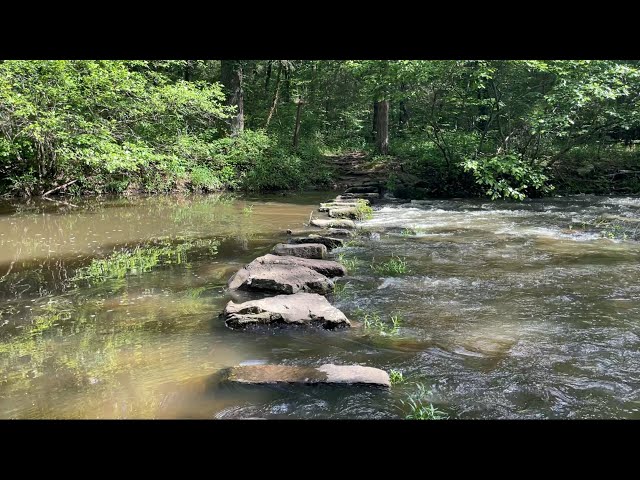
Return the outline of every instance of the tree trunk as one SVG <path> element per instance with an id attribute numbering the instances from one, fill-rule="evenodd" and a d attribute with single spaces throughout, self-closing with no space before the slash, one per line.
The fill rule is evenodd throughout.
<path id="1" fill-rule="evenodd" d="M 376 137 L 376 147 L 379 154 L 387 155 L 389 151 L 389 100 L 383 100 L 378 102 L 377 102 Z"/>
<path id="2" fill-rule="evenodd" d="M 403 131 L 408 125 L 409 118 L 410 114 L 404 99 L 399 102 L 399 119 L 398 117 L 399 125 L 399 130 Z M 400 86 L 400 92 L 407 92 L 407 86 L 403 82 Z"/>
<path id="3" fill-rule="evenodd" d="M 184 80 L 187 81 L 191 81 L 192 71 L 192 61 L 190 60 L 186 60 L 184 66 Z"/>
<path id="4" fill-rule="evenodd" d="M 371 137 L 372 141 L 375 141 L 376 137 L 377 126 L 378 118 L 378 101 L 374 101 L 373 110 L 373 117 L 372 122 Z"/>
<path id="5" fill-rule="evenodd" d="M 232 136 L 236 136 L 244 131 L 243 99 L 243 71 L 240 61 L 234 60 L 221 60 L 221 81 L 225 88 L 227 96 L 227 105 L 236 107 L 235 113 L 230 117 L 230 128 Z"/>
<path id="6" fill-rule="evenodd" d="M 279 95 L 281 80 L 282 64 L 280 63 L 276 79 L 276 84 L 275 91 L 271 107 L 266 121 L 265 128 L 268 128 L 269 124 L 276 109 L 279 97 Z"/>
<path id="7" fill-rule="evenodd" d="M 297 107 L 297 111 L 294 131 L 293 142 L 293 149 L 297 149 L 298 146 L 299 136 L 300 127 L 301 113 L 302 106 L 304 102 L 303 102 L 301 98 L 298 102 Z"/>
<path id="8" fill-rule="evenodd" d="M 272 62 L 270 59 L 267 64 L 266 76 L 265 83 L 264 91 L 265 95 L 268 93 L 268 90 L 271 77 L 272 69 Z"/>

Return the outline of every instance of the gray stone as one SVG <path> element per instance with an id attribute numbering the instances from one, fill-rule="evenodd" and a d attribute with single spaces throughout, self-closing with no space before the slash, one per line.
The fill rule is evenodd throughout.
<path id="1" fill-rule="evenodd" d="M 377 193 L 345 193 L 335 198 L 337 199 L 334 200 L 338 202 L 353 199 L 377 199 L 381 196 Z"/>
<path id="2" fill-rule="evenodd" d="M 316 243 L 292 244 L 285 244 L 281 243 L 276 245 L 273 250 L 273 254 L 281 256 L 292 256 L 313 259 L 322 259 L 326 257 L 327 253 L 327 248 L 323 243 L 318 242 Z"/>
<path id="3" fill-rule="evenodd" d="M 379 193 L 379 188 L 376 186 L 352 186 L 354 187 L 347 188 L 344 193 L 358 194 L 375 193 Z"/>
<path id="4" fill-rule="evenodd" d="M 310 224 L 321 228 L 329 227 L 338 228 L 345 228 L 352 229 L 357 228 L 355 224 L 352 220 L 346 219 L 314 219 L 313 219 Z"/>
<path id="5" fill-rule="evenodd" d="M 321 203 L 318 210 L 322 212 L 325 211 L 327 212 L 332 209 L 337 208 L 354 208 L 358 206 L 364 202 L 359 202 L 354 200 L 354 201 L 330 202 L 325 203 Z M 368 200 L 367 203 L 368 205 Z"/>
<path id="6" fill-rule="evenodd" d="M 277 365 L 261 365 L 232 367 L 223 372 L 223 377 L 226 381 L 234 383 L 259 385 L 270 384 L 292 384 L 315 385 L 321 384 L 342 385 L 362 385 L 386 388 L 390 387 L 389 375 L 385 371 L 375 368 L 355 365 L 341 366 L 330 364 L 325 364 L 318 368 L 312 367 Z"/>
<path id="7" fill-rule="evenodd" d="M 325 276 L 307 267 L 298 266 L 293 268 L 289 265 L 278 265 L 272 264 L 261 267 L 249 269 L 245 267 L 236 273 L 229 281 L 229 289 L 258 290 L 290 294 L 301 292 L 320 293 L 325 294 L 330 292 L 333 288 L 333 282 Z"/>
<path id="8" fill-rule="evenodd" d="M 350 237 L 354 235 L 354 233 L 352 230 L 335 228 L 329 228 L 327 231 L 328 234 L 335 237 Z"/>
<path id="9" fill-rule="evenodd" d="M 279 256 L 268 254 L 257 258 L 248 265 L 254 265 L 258 264 L 263 265 L 275 264 L 276 265 L 284 265 L 292 267 L 301 266 L 312 269 L 321 274 L 330 277 L 342 276 L 346 275 L 346 270 L 343 265 L 337 262 L 328 260 L 307 259 L 298 257 L 288 256 Z"/>
<path id="10" fill-rule="evenodd" d="M 306 326 L 315 325 L 328 329 L 350 326 L 350 322 L 342 312 L 330 304 L 326 298 L 317 294 L 303 293 L 298 293 L 290 295 L 279 295 L 259 300 L 253 300 L 237 304 L 231 301 L 226 306 L 222 314 L 227 326 L 231 328 L 244 328 L 250 325 L 271 324 L 302 325 Z"/>
<path id="11" fill-rule="evenodd" d="M 338 248 L 343 246 L 344 242 L 343 240 L 336 238 L 311 234 L 311 235 L 305 237 L 288 239 L 290 244 L 315 244 L 317 243 L 322 244 L 328 249 Z"/>

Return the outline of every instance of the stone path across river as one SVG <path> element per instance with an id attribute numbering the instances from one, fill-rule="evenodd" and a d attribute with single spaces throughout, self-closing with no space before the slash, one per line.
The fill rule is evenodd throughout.
<path id="1" fill-rule="evenodd" d="M 319 206 L 317 217 L 310 219 L 309 227 L 318 227 L 317 233 L 309 233 L 289 238 L 288 243 L 275 245 L 271 254 L 256 258 L 233 275 L 228 282 L 228 288 L 271 293 L 276 296 L 239 303 L 229 302 L 220 316 L 229 328 L 242 329 L 249 327 L 267 328 L 295 326 L 308 328 L 321 327 L 326 329 L 349 328 L 352 324 L 341 311 L 330 304 L 323 296 L 333 290 L 333 277 L 346 275 L 346 270 L 340 263 L 324 259 L 328 251 L 343 246 L 344 241 L 335 237 L 349 235 L 348 230 L 355 230 L 357 226 L 353 219 L 358 220 L 360 209 L 379 199 L 382 192 L 380 183 L 361 176 L 358 183 L 347 183 L 343 194 Z M 246 367 L 231 367 L 224 381 L 257 384 L 298 383 L 311 385 L 322 383 L 349 385 L 364 385 L 388 388 L 390 384 L 387 372 L 375 368 L 356 365 L 335 365 L 327 364 L 320 367 L 272 365 L 253 368 L 248 372 Z"/>

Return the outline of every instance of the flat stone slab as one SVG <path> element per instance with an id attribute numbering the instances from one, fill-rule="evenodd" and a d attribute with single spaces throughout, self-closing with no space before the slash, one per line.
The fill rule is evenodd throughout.
<path id="1" fill-rule="evenodd" d="M 333 283 L 328 277 L 342 276 L 346 275 L 346 270 L 343 265 L 333 261 L 311 259 L 289 256 L 280 256 L 268 254 L 256 259 L 238 271 L 230 279 L 227 286 L 231 289 L 258 290 L 289 294 L 300 292 L 318 293 L 325 294 L 330 292 L 333 288 Z"/>
<path id="2" fill-rule="evenodd" d="M 231 367 L 224 372 L 224 379 L 229 382 L 243 384 L 261 385 L 276 384 L 291 384 L 314 385 L 324 384 L 335 385 L 362 385 L 386 388 L 390 387 L 389 375 L 385 371 L 375 368 L 355 365 L 341 366 L 330 364 L 326 364 L 317 368 L 311 367 L 276 365 L 259 365 Z"/>
<path id="3" fill-rule="evenodd" d="M 356 227 L 355 223 L 351 220 L 347 219 L 313 219 L 310 224 L 322 228 L 331 227 L 336 228 L 340 228 L 355 229 Z"/>
<path id="4" fill-rule="evenodd" d="M 351 187 L 346 189 L 344 193 L 358 194 L 373 193 L 379 193 L 379 188 L 376 186 L 353 186 Z"/>
<path id="5" fill-rule="evenodd" d="M 326 294 L 333 290 L 333 282 L 325 276 L 309 268 L 301 266 L 279 265 L 271 264 L 262 268 L 255 268 L 250 270 L 243 268 L 230 279 L 229 288 L 237 288 L 245 290 L 257 290 L 274 292 L 288 294 L 293 294 L 299 292 L 305 292 Z"/>
<path id="6" fill-rule="evenodd" d="M 368 200 L 359 199 L 358 201 L 354 200 L 355 201 L 347 201 L 333 202 L 321 203 L 318 210 L 322 212 L 324 211 L 328 211 L 335 208 L 355 208 L 361 205 L 367 205 L 369 204 Z"/>
<path id="7" fill-rule="evenodd" d="M 311 259 L 324 259 L 327 255 L 327 246 L 320 242 L 306 242 L 301 244 L 287 244 L 281 243 L 276 245 L 272 251 L 274 255 L 285 256 L 292 256 Z"/>
<path id="8" fill-rule="evenodd" d="M 357 219 L 359 215 L 360 209 L 353 207 L 349 207 L 345 208 L 335 208 L 329 210 L 328 215 L 333 218 L 346 218 Z"/>
<path id="9" fill-rule="evenodd" d="M 354 235 L 354 233 L 352 230 L 336 228 L 329 228 L 327 231 L 328 234 L 334 237 L 350 237 Z"/>
<path id="10" fill-rule="evenodd" d="M 311 234 L 306 237 L 295 238 L 289 239 L 289 244 L 323 244 L 327 249 L 331 249 L 341 247 L 344 245 L 344 241 L 338 238 Z"/>
<path id="11" fill-rule="evenodd" d="M 250 266 L 256 264 L 267 265 L 272 264 L 290 266 L 303 266 L 312 269 L 319 273 L 328 277 L 345 276 L 347 272 L 343 265 L 337 262 L 329 260 L 308 259 L 290 256 L 279 256 L 268 254 L 257 258 L 247 266 Z"/>
<path id="12" fill-rule="evenodd" d="M 336 197 L 334 201 L 339 202 L 347 200 L 356 199 L 379 199 L 380 195 L 377 193 L 344 193 Z"/>
<path id="13" fill-rule="evenodd" d="M 330 304 L 325 297 L 317 294 L 303 293 L 298 293 L 290 295 L 279 295 L 259 300 L 253 300 L 238 304 L 231 301 L 227 304 L 222 314 L 227 326 L 233 329 L 243 328 L 253 325 L 269 325 L 273 324 L 282 325 L 317 326 L 327 329 L 346 327 L 351 325 L 344 313 Z"/>

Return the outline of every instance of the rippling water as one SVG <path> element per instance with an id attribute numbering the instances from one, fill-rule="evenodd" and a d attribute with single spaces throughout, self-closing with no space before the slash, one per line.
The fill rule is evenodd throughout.
<path id="1" fill-rule="evenodd" d="M 336 195 L 321 193 L 291 197 L 274 196 L 237 199 L 227 196 L 163 197 L 77 201 L 73 204 L 0 202 L 0 418 L 403 418 L 408 413 L 405 401 L 421 384 L 429 392 L 427 400 L 453 418 L 640 418 L 640 297 L 637 228 L 640 223 L 640 199 L 584 196 L 511 203 L 459 200 L 388 203 L 377 206 L 372 219 L 361 223 L 366 232 L 349 246 L 333 252 L 354 262 L 343 294 L 331 300 L 353 320 L 377 313 L 384 321 L 397 314 L 402 326 L 393 334 L 360 327 L 338 332 L 287 330 L 242 332 L 227 330 L 217 315 L 230 298 L 224 287 L 232 272 L 286 238 L 286 228 L 300 229 L 318 203 Z M 388 392 L 354 388 L 295 387 L 255 388 L 217 385 L 213 376 L 220 368 L 241 363 L 359 364 L 401 371 L 406 380 Z M 369 267 L 395 255 L 405 258 L 409 272 L 396 277 L 377 274 Z"/>

